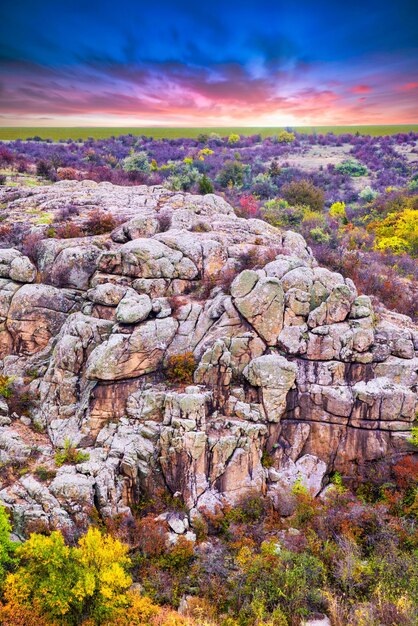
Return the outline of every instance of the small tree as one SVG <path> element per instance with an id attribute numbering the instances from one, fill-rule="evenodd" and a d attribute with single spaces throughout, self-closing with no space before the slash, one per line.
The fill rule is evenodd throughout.
<path id="1" fill-rule="evenodd" d="M 204 175 L 200 178 L 199 183 L 199 193 L 203 195 L 213 193 L 214 189 L 213 185 L 210 179 L 205 175 Z"/>
<path id="2" fill-rule="evenodd" d="M 108 535 L 102 535 L 97 528 L 90 528 L 86 535 L 80 539 L 77 547 L 66 546 L 61 532 L 55 531 L 48 536 L 33 533 L 28 540 L 16 549 L 16 554 L 20 560 L 20 565 L 16 572 L 8 575 L 4 587 L 5 609 L 18 614 L 21 608 L 31 609 L 43 619 L 37 623 L 66 625 L 70 626 L 81 623 L 82 619 L 90 618 L 89 624 L 100 625 L 109 624 L 132 604 L 132 599 L 127 591 L 133 582 L 127 571 L 131 564 L 128 554 L 128 547 Z"/>

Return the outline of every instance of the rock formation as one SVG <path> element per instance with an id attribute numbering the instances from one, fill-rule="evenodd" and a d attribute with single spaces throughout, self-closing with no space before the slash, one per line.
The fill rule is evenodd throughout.
<path id="1" fill-rule="evenodd" d="M 5 189 L 0 195 L 7 216 L 3 224 L 23 222 L 33 235 L 47 231 L 39 217 L 47 212 L 52 224 L 66 206 L 78 206 L 78 216 L 72 219 L 82 226 L 90 210 L 98 208 L 118 223 L 111 233 L 69 239 L 41 238 L 31 259 L 16 248 L 0 249 L 0 343 L 2 375 L 13 380 L 14 397 L 0 404 L 0 461 L 2 465 L 1 499 L 12 511 L 17 533 L 23 533 L 33 523 L 64 528 L 87 519 L 94 506 L 102 517 L 128 512 L 142 496 L 166 490 L 183 499 L 193 518 L 203 508 L 214 510 L 254 490 L 267 494 L 284 514 L 288 506 L 287 494 L 296 481 L 301 481 L 316 496 L 325 487 L 332 472 L 360 478 L 369 465 L 383 460 L 388 464 L 412 449 L 408 439 L 416 413 L 418 364 L 418 330 L 407 317 L 373 308 L 370 297 L 358 294 L 352 280 L 318 266 L 301 235 L 281 231 L 260 220 L 238 218 L 223 198 L 171 192 L 161 187 L 119 187 L 106 183 L 68 181 L 32 189 Z M 193 384 L 172 383 L 164 372 L 171 357 L 192 352 L 196 361 Z M 71 445 L 87 454 L 78 464 L 55 466 L 55 451 Z"/>

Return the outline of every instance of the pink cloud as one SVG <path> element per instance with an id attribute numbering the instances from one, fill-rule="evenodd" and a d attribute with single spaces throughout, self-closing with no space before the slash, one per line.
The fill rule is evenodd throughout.
<path id="1" fill-rule="evenodd" d="M 372 90 L 370 86 L 365 84 L 360 84 L 356 85 L 351 88 L 351 92 L 355 94 L 362 94 L 371 92 Z"/>
<path id="2" fill-rule="evenodd" d="M 414 90 L 418 88 L 418 82 L 407 82 L 399 87 L 399 91 L 403 91 L 406 92 Z"/>
<path id="3" fill-rule="evenodd" d="M 132 66 L 84 66 L 55 69 L 32 65 L 14 64 L 4 67 L 0 76 L 0 115 L 14 124 L 34 123 L 34 119 L 51 118 L 51 123 L 65 124 L 67 120 L 90 123 L 95 119 L 106 119 L 109 125 L 117 125 L 122 120 L 130 124 L 228 125 L 238 122 L 244 125 L 289 125 L 410 123 L 418 120 L 416 100 L 412 92 L 418 85 L 405 77 L 400 91 L 395 88 L 400 75 L 376 72 L 372 77 L 347 89 L 347 82 L 323 76 L 323 67 L 313 67 L 302 75 L 298 72 L 271 71 L 264 76 L 255 78 L 242 66 L 233 64 L 203 68 L 188 67 L 173 63 L 164 65 Z M 359 94 L 355 100 L 351 94 Z"/>

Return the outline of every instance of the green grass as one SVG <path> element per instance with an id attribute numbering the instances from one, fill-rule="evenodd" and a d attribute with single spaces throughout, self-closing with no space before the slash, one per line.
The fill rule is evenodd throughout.
<path id="1" fill-rule="evenodd" d="M 0 127 L 0 140 L 25 139 L 29 137 L 38 136 L 44 139 L 51 139 L 56 141 L 62 139 L 86 139 L 90 137 L 98 139 L 127 134 L 151 136 L 155 138 L 192 138 L 201 133 L 215 132 L 223 136 L 227 136 L 232 133 L 245 135 L 260 134 L 264 137 L 273 135 L 283 129 L 283 127 L 221 127 L 215 128 L 139 127 L 15 127 Z M 306 127 L 294 127 L 294 130 L 305 133 L 324 133 L 331 132 L 338 134 L 359 132 L 363 134 L 378 136 L 413 131 L 418 132 L 418 123 L 409 125 L 363 126 L 328 126 Z"/>

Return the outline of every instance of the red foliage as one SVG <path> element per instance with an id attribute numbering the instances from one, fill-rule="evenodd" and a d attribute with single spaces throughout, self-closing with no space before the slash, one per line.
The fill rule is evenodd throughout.
<path id="1" fill-rule="evenodd" d="M 258 203 L 255 197 L 251 194 L 249 195 L 244 195 L 240 198 L 239 202 L 242 209 L 243 216 L 247 218 L 255 217 L 258 211 Z"/>
<path id="2" fill-rule="evenodd" d="M 156 521 L 153 516 L 146 516 L 139 521 L 138 526 L 138 538 L 137 545 L 143 555 L 147 557 L 157 557 L 163 554 L 166 550 L 166 531 L 164 523 L 160 521 Z"/>
<path id="3" fill-rule="evenodd" d="M 33 233 L 26 236 L 23 241 L 22 249 L 22 253 L 29 257 L 32 261 L 36 262 L 39 249 L 39 244 L 40 246 L 41 241 L 45 239 L 45 237 L 39 233 Z"/>
<path id="4" fill-rule="evenodd" d="M 0 239 L 6 238 L 7 239 L 10 235 L 12 231 L 12 228 L 10 224 L 4 224 L 0 226 Z"/>
<path id="5" fill-rule="evenodd" d="M 91 211 L 88 216 L 85 226 L 87 234 L 96 235 L 100 235 L 112 231 L 116 226 L 116 222 L 111 214 L 101 210 L 98 208 Z"/>
<path id="6" fill-rule="evenodd" d="M 59 168 L 57 171 L 57 175 L 60 180 L 80 180 L 81 178 L 80 174 L 78 173 L 76 169 L 70 167 L 66 167 L 64 168 Z"/>
<path id="7" fill-rule="evenodd" d="M 78 238 L 83 236 L 84 234 L 81 228 L 76 223 L 69 222 L 56 228 L 55 235 L 57 238 L 62 239 Z"/>
<path id="8" fill-rule="evenodd" d="M 405 489 L 417 483 L 418 483 L 418 457 L 413 455 L 409 455 L 404 457 L 396 463 L 393 467 L 393 472 L 395 476 L 397 486 L 401 489 Z"/>

